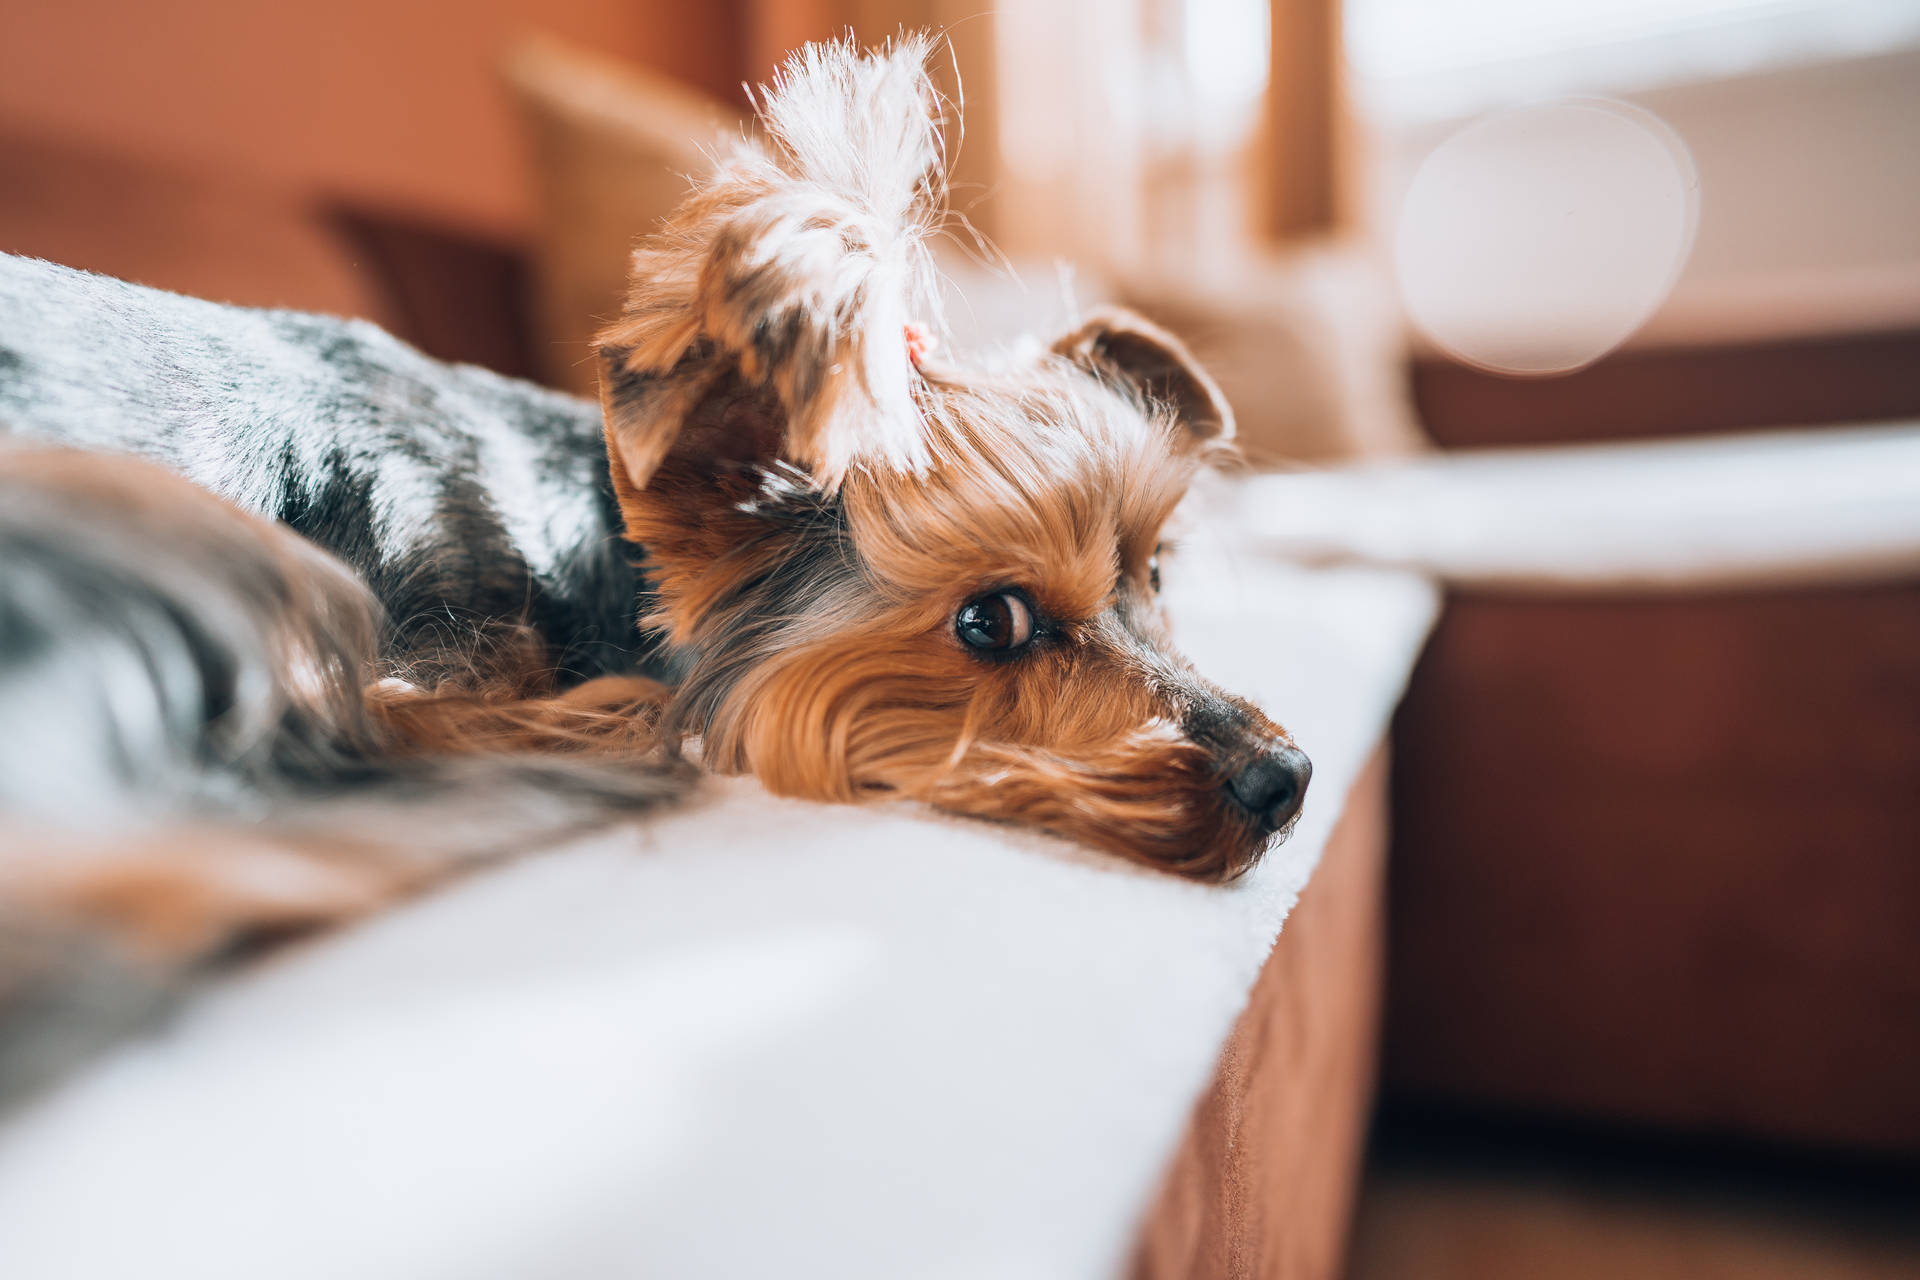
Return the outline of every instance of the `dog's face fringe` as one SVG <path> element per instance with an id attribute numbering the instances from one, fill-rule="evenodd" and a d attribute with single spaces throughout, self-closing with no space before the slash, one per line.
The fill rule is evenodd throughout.
<path id="1" fill-rule="evenodd" d="M 706 459 L 672 457 L 628 506 L 629 534 L 646 547 L 659 598 L 653 623 L 690 662 L 675 701 L 679 729 L 700 735 L 709 765 L 752 772 L 777 793 L 845 802 L 882 790 L 919 798 L 951 811 L 1029 823 L 1150 863 L 1210 879 L 1243 870 L 1273 830 L 1232 801 L 1225 781 L 1280 730 L 1251 706 L 1203 681 L 1170 645 L 1157 597 L 1154 562 L 1162 528 L 1202 457 L 1182 423 L 1149 411 L 1058 357 L 1048 357 L 1022 376 L 991 384 L 929 380 L 920 396 L 932 461 L 921 473 L 855 470 L 828 496 L 790 466 L 740 463 L 713 470 Z M 1033 639 L 1013 653 L 980 652 L 963 641 L 955 619 L 969 602 L 1012 591 L 1031 610 Z"/>
<path id="2" fill-rule="evenodd" d="M 637 252 L 627 315 L 601 335 L 609 452 L 629 538 L 643 546 L 656 595 L 646 625 L 662 631 L 685 672 L 665 716 L 668 732 L 699 736 L 710 767 L 754 773 L 775 793 L 837 802 L 894 793 L 964 814 L 1026 823 L 1195 878 L 1226 879 L 1249 867 L 1299 802 L 1253 806 L 1235 799 L 1234 778 L 1277 751 L 1305 766 L 1285 732 L 1249 704 L 1203 680 L 1171 645 L 1157 597 L 1157 551 L 1163 527 L 1196 472 L 1231 434 L 1231 413 L 1176 341 L 1126 312 L 1099 316 L 1046 351 L 992 371 L 914 362 L 902 323 L 924 309 L 922 239 L 937 147 L 922 45 L 910 41 L 889 54 L 859 58 L 843 46 L 802 54 L 766 105 L 772 145 L 746 149 Z"/>

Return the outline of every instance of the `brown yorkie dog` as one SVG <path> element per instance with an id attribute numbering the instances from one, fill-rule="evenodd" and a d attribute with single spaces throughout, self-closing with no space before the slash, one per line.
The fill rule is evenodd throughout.
<path id="1" fill-rule="evenodd" d="M 626 314 L 602 333 L 603 411 L 471 369 L 438 365 L 364 325 L 201 304 L 23 259 L 0 259 L 0 432 L 56 451 L 0 449 L 0 892 L 0 1105 L 149 1015 L 188 974 L 286 935 L 355 917 L 472 863 L 675 798 L 689 775 L 674 749 L 695 737 L 708 767 L 757 775 L 774 793 L 830 801 L 904 795 L 956 813 L 1031 824 L 1195 879 L 1222 880 L 1245 870 L 1299 812 L 1311 768 L 1286 733 L 1247 702 L 1203 680 L 1171 645 L 1157 597 L 1160 532 L 1194 476 L 1231 438 L 1231 414 L 1177 341 L 1133 315 L 1109 312 L 1021 359 L 981 368 L 931 355 L 936 285 L 927 250 L 942 196 L 939 111 L 920 40 L 873 56 L 838 45 L 803 50 L 766 97 L 762 140 L 741 145 L 636 254 Z M 642 551 L 640 572 L 610 546 L 616 522 Z M 655 646 L 636 653 L 635 595 Z"/>
<path id="2" fill-rule="evenodd" d="M 936 302 L 925 242 L 938 221 L 942 179 L 938 100 L 924 70 L 926 43 L 909 39 L 882 56 L 814 46 L 792 60 L 763 103 L 766 143 L 740 149 L 636 252 L 626 313 L 599 336 L 611 474 L 630 538 L 644 547 L 656 597 L 649 617 L 684 663 L 665 721 L 670 732 L 699 735 L 710 767 L 755 773 L 775 793 L 841 802 L 881 792 L 916 797 L 948 811 L 1030 823 L 1181 874 L 1217 880 L 1243 871 L 1299 811 L 1311 768 L 1285 731 L 1249 703 L 1205 681 L 1171 645 L 1157 599 L 1159 533 L 1198 468 L 1231 437 L 1232 419 L 1216 388 L 1173 337 L 1123 311 L 1094 318 L 1024 363 L 989 371 L 933 361 L 924 336 Z"/>

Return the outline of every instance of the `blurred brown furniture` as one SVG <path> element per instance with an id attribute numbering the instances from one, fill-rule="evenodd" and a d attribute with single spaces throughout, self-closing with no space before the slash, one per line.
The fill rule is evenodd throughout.
<path id="1" fill-rule="evenodd" d="M 1398 1103 L 1641 1125 L 1914 1159 L 1920 1150 L 1920 586 L 1579 601 L 1453 594 L 1396 721 L 1385 1091 Z M 1742 348 L 1625 352 L 1563 380 L 1518 382 L 1432 362 L 1415 371 L 1426 427 L 1445 446 L 1583 441 L 1920 416 L 1920 333 L 1893 333 Z"/>
<path id="2" fill-rule="evenodd" d="M 198 297 L 251 306 L 283 307 L 368 318 L 441 358 L 478 363 L 515 376 L 533 373 L 526 259 L 512 244 L 394 214 L 338 204 L 276 185 L 84 145 L 0 135 L 0 251 L 35 256 Z"/>
<path id="3" fill-rule="evenodd" d="M 428 0 L 346 0 L 325 6 L 263 6 L 240 0 L 187 0 L 158 7 L 115 0 L 76 0 L 10 11 L 0 51 L 0 250 L 37 255 L 177 291 L 246 304 L 284 306 L 368 317 L 433 353 L 526 375 L 550 367 L 535 346 L 526 248 L 534 230 L 536 197 L 523 129 L 501 75 L 505 52 L 536 29 L 673 76 L 720 100 L 738 100 L 744 0 L 690 7 L 654 0 L 479 0 L 451 11 Z"/>
<path id="4" fill-rule="evenodd" d="M 0 55 L 0 131 L 136 157 L 158 167 L 240 177 L 300 199 L 388 212 L 414 223 L 449 227 L 467 235 L 515 242 L 531 225 L 533 201 L 518 122 L 500 82 L 500 59 L 515 42 L 537 30 L 676 76 L 723 99 L 739 93 L 739 0 L 689 6 L 665 0 L 469 0 L 454 7 L 429 0 L 336 0 L 324 5 L 264 5 L 245 0 L 174 0 L 162 6 L 114 0 L 9 6 Z"/>
<path id="5" fill-rule="evenodd" d="M 666 77 L 544 37 L 519 46 L 508 59 L 508 75 L 530 136 L 537 209 L 533 238 L 539 335 L 536 352 L 539 374 L 552 385 L 587 396 L 598 394 L 599 369 L 589 345 L 595 331 L 620 313 L 626 292 L 629 258 L 634 241 L 664 220 L 686 193 L 688 176 L 705 171 L 714 155 L 741 135 L 746 121 L 722 101 Z"/>

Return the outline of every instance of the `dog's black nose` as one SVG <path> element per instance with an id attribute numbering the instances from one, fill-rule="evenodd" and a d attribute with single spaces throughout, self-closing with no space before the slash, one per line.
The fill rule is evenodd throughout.
<path id="1" fill-rule="evenodd" d="M 1291 746 L 1274 744 L 1252 757 L 1227 783 L 1227 789 L 1241 806 L 1277 830 L 1299 812 L 1312 772 L 1311 762 L 1304 753 Z"/>

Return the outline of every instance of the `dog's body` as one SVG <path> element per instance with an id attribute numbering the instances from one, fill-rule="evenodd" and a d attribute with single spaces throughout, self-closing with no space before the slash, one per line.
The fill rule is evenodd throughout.
<path id="1" fill-rule="evenodd" d="M 897 794 L 964 814 L 1029 823 L 1193 878 L 1225 879 L 1247 868 L 1298 813 L 1310 767 L 1281 728 L 1196 674 L 1170 643 L 1157 599 L 1161 526 L 1233 424 L 1215 388 L 1174 339 L 1127 313 L 1099 315 L 1047 347 L 992 367 L 931 359 L 932 272 L 923 241 L 938 223 L 942 138 L 922 40 L 874 56 L 840 46 L 802 51 L 766 99 L 764 140 L 743 144 L 637 254 L 627 311 L 602 334 L 602 410 L 473 369 L 438 365 L 366 325 L 201 304 L 23 259 L 0 259 L 0 435 L 89 453 L 0 450 L 0 708 L 27 730 L 0 747 L 0 826 L 32 823 L 31 853 L 0 866 L 0 907 L 75 925 L 41 945 L 0 951 L 0 1025 L 73 1023 L 75 972 L 182 971 L 281 933 L 349 917 L 480 857 L 671 798 L 686 785 L 676 745 L 697 737 L 708 767 L 754 773 L 774 792 L 828 801 Z M 293 892 L 263 890 L 261 859 L 309 877 Z"/>
<path id="2" fill-rule="evenodd" d="M 435 363 L 364 322 L 216 306 L 28 259 L 0 256 L 0 1103 L 164 1008 L 189 972 L 272 939 L 360 915 L 465 866 L 674 798 L 692 781 L 685 769 L 655 757 L 611 764 L 519 754 L 480 759 L 436 758 L 402 748 L 364 689 L 370 679 L 415 665 L 468 666 L 502 643 L 551 676 L 543 692 L 643 669 L 654 650 L 633 624 L 644 584 L 618 531 L 597 407 L 475 369 Z"/>
<path id="3" fill-rule="evenodd" d="M 524 620 L 555 648 L 557 666 L 581 678 L 631 669 L 647 646 L 633 623 L 642 580 L 621 540 L 598 410 L 592 405 L 475 368 L 434 362 L 370 324 L 300 313 L 233 308 L 152 290 L 35 260 L 0 255 L 0 438 L 139 456 L 158 463 L 254 514 L 282 523 L 355 567 L 396 627 L 391 643 L 402 652 L 486 621 Z"/>

